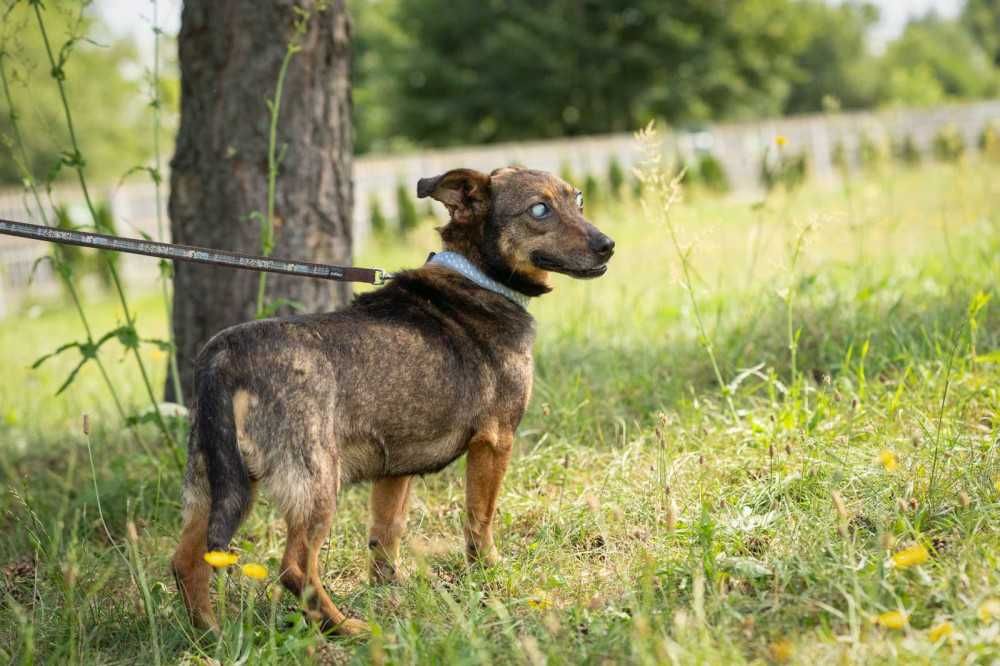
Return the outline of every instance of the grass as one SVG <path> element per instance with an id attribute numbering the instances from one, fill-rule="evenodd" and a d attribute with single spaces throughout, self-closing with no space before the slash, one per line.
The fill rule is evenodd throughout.
<path id="1" fill-rule="evenodd" d="M 278 586 L 232 573 L 216 577 L 225 617 L 221 641 L 194 635 L 166 568 L 179 528 L 179 472 L 154 427 L 142 426 L 146 454 L 123 432 L 95 369 L 89 367 L 63 396 L 51 397 L 73 359 L 59 357 L 35 372 L 27 368 L 36 356 L 79 333 L 72 313 L 57 307 L 0 323 L 0 527 L 0 659 L 21 663 L 301 663 L 545 663 L 987 663 L 1000 658 L 1000 618 L 990 614 L 1000 599 L 1000 398 L 1000 165 L 972 162 L 870 173 L 843 190 L 776 191 L 760 205 L 696 194 L 671 212 L 706 334 L 700 337 L 677 255 L 659 213 L 646 220 L 631 200 L 594 205 L 591 217 L 618 242 L 610 274 L 590 283 L 556 277 L 556 291 L 530 306 L 538 321 L 535 392 L 503 491 L 496 530 L 503 563 L 491 569 L 467 569 L 462 552 L 463 462 L 417 481 L 403 556 L 410 580 L 401 587 L 373 588 L 366 583 L 366 486 L 346 489 L 326 552 L 326 581 L 336 601 L 375 624 L 369 641 L 325 640 L 301 620 Z M 236 540 L 244 562 L 262 562 L 276 575 L 284 530 L 274 511 L 262 501 Z M 371 247 L 357 263 L 388 268 L 419 264 L 437 243 L 427 222 L 405 242 Z M 101 353 L 130 410 L 142 406 L 143 380 L 110 346 Z M 152 295 L 134 305 L 143 337 L 163 337 L 162 306 Z M 892 554 L 915 544 L 927 548 L 927 562 L 906 568 L 889 566 Z M 96 299 L 87 308 L 102 328 L 114 324 L 114 304 Z M 723 392 L 704 347 L 710 341 L 728 389 Z M 161 383 L 167 358 L 144 350 Z M 905 613 L 905 626 L 891 629 L 893 617 L 872 621 L 891 610 Z M 934 642 L 929 631 L 947 621 L 953 633 Z"/>

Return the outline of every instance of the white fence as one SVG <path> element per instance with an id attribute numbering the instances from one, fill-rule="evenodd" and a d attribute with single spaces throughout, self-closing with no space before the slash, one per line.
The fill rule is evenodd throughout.
<path id="1" fill-rule="evenodd" d="M 1000 100 L 923 109 L 806 116 L 707 126 L 698 132 L 669 133 L 664 136 L 664 150 L 689 160 L 700 151 L 710 152 L 721 161 L 732 187 L 738 192 L 759 189 L 759 167 L 765 149 L 779 133 L 787 138 L 790 148 L 806 151 L 812 176 L 829 183 L 837 176 L 830 157 L 839 143 L 849 156 L 856 155 L 863 136 L 884 140 L 909 136 L 922 151 L 928 151 L 936 133 L 951 125 L 964 137 L 967 146 L 974 146 L 987 123 L 1000 121 Z M 627 169 L 640 157 L 633 136 L 623 134 L 544 141 L 464 147 L 392 156 L 365 156 L 355 160 L 355 204 L 352 221 L 356 248 L 364 244 L 368 236 L 372 201 L 378 199 L 381 210 L 390 218 L 396 216 L 396 189 L 401 183 L 412 192 L 418 179 L 460 166 L 488 170 L 514 163 L 555 172 L 567 167 L 575 174 L 605 175 L 613 159 Z M 35 262 L 49 250 L 43 243 L 0 236 L 0 317 L 23 297 Z M 110 203 L 120 233 L 138 236 L 140 231 L 157 237 L 155 193 L 152 185 L 132 184 L 100 192 Z M 21 221 L 39 221 L 29 208 L 23 191 L 0 192 L 0 217 Z M 125 256 L 122 263 L 128 281 L 151 281 L 156 275 L 156 263 L 145 258 Z M 73 187 L 54 188 L 51 201 L 66 206 L 82 220 L 82 198 Z M 31 286 L 33 293 L 51 293 L 58 288 L 50 268 L 45 261 L 37 266 Z"/>

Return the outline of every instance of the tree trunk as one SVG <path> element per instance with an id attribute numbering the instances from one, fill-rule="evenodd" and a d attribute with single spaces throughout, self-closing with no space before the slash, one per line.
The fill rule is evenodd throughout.
<path id="1" fill-rule="evenodd" d="M 280 161 L 276 188 L 274 256 L 343 265 L 351 262 L 352 158 L 350 77 L 350 25 L 344 0 L 185 0 L 178 43 L 181 74 L 181 121 L 171 168 L 170 217 L 173 242 L 260 254 L 260 221 L 254 213 L 267 214 L 269 114 L 267 100 L 273 96 L 282 60 L 293 35 L 297 6 L 312 12 L 298 52 L 291 61 L 285 78 L 277 134 Z M 192 395 L 194 359 L 203 344 L 220 329 L 254 318 L 258 273 L 177 262 L 175 266 L 173 326 L 185 399 Z M 268 275 L 266 300 L 287 299 L 301 304 L 306 311 L 328 310 L 346 302 L 351 292 L 347 284 L 288 276 Z M 168 379 L 167 399 L 175 399 Z"/>

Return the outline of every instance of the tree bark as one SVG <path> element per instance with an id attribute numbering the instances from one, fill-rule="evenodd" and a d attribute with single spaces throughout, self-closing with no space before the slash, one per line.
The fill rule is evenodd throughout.
<path id="1" fill-rule="evenodd" d="M 178 43 L 181 74 L 181 118 L 171 170 L 170 215 L 173 242 L 260 254 L 260 222 L 252 213 L 267 214 L 269 112 L 267 100 L 273 97 L 280 66 L 293 32 L 297 6 L 312 12 L 299 51 L 294 56 L 286 73 L 277 133 L 280 161 L 276 187 L 274 256 L 296 258 L 322 263 L 347 264 L 351 263 L 352 155 L 350 76 L 350 24 L 344 0 L 185 0 Z M 203 344 L 222 328 L 254 318 L 258 273 L 178 262 L 175 267 L 173 326 L 185 399 L 192 395 L 194 359 Z M 268 275 L 266 300 L 286 299 L 300 303 L 306 311 L 330 310 L 350 297 L 349 285 L 289 276 Z M 167 399 L 176 399 L 168 379 Z"/>

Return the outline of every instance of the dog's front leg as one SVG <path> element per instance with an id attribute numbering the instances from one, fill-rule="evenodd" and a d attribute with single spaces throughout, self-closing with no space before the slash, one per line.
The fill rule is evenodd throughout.
<path id="1" fill-rule="evenodd" d="M 400 539 L 405 529 L 410 485 L 412 477 L 408 476 L 382 478 L 373 482 L 371 494 L 371 526 L 368 543 L 372 558 L 371 565 L 371 581 L 375 583 L 400 582 L 398 559 Z"/>
<path id="2" fill-rule="evenodd" d="M 492 527 L 500 486 L 510 458 L 513 442 L 513 432 L 504 432 L 494 428 L 476 434 L 469 443 L 467 462 L 466 494 L 467 498 L 467 519 L 465 529 L 467 556 L 471 562 L 479 561 L 485 564 L 496 564 L 500 559 L 493 541 Z"/>

